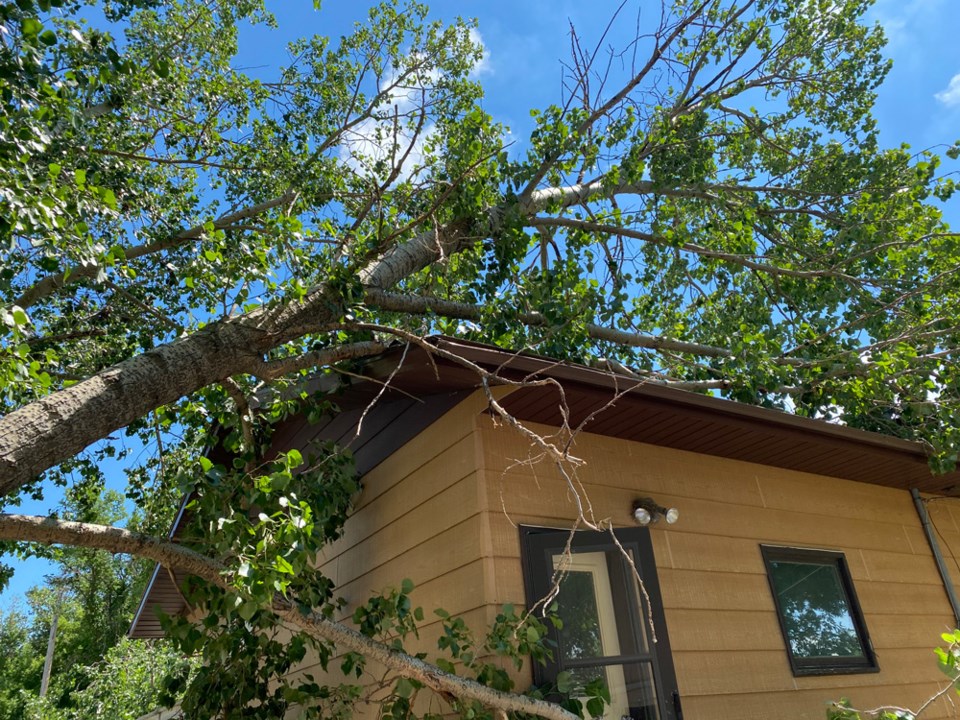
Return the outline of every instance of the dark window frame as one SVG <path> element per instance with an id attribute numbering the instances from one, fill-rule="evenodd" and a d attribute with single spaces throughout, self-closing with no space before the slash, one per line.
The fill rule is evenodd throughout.
<path id="1" fill-rule="evenodd" d="M 658 701 L 660 716 L 664 720 L 683 720 L 680 699 L 657 576 L 655 559 L 649 529 L 644 527 L 631 527 L 615 529 L 617 539 L 624 549 L 631 551 L 649 601 L 657 642 L 651 645 L 649 656 L 641 660 L 651 663 Z M 553 571 L 546 561 L 548 551 L 561 551 L 569 540 L 571 549 L 582 551 L 609 551 L 618 549 L 608 532 L 576 531 L 570 540 L 570 530 L 521 525 L 520 529 L 521 539 L 521 561 L 528 608 L 546 594 Z M 563 667 L 559 657 L 554 657 L 543 665 L 533 664 L 532 669 L 534 685 L 552 684 Z M 631 593 L 618 600 L 626 606 L 630 623 L 647 622 L 648 615 L 645 609 L 636 605 Z M 604 656 L 602 663 L 591 658 L 590 665 L 606 665 L 625 664 L 635 660 L 633 656 Z M 558 640 L 556 629 L 549 628 L 550 637 L 556 644 Z M 573 668 L 581 663 L 573 662 L 568 665 Z"/>
<path id="2" fill-rule="evenodd" d="M 789 662 L 794 676 L 877 673 L 880 669 L 843 551 L 760 544 L 760 548 L 781 632 L 786 648 Z M 859 644 L 863 652 L 862 656 L 844 656 L 813 658 L 798 657 L 794 653 L 778 591 L 774 581 L 772 563 L 777 561 L 804 564 L 816 564 L 833 567 L 842 590 L 844 594 Z"/>

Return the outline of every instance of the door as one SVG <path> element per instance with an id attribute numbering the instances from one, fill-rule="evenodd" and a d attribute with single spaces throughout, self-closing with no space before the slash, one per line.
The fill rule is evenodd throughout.
<path id="1" fill-rule="evenodd" d="M 566 552 L 570 531 L 522 527 L 527 602 L 531 605 L 549 594 L 556 578 L 560 578 L 556 604 L 563 628 L 551 630 L 556 644 L 553 661 L 533 670 L 537 684 L 555 684 L 560 673 L 566 673 L 566 680 L 581 687 L 598 678 L 604 680 L 612 698 L 603 720 L 682 720 L 648 528 L 630 528 L 616 531 L 622 551 L 607 532 L 576 532 Z M 643 582 L 637 583 L 635 568 Z"/>

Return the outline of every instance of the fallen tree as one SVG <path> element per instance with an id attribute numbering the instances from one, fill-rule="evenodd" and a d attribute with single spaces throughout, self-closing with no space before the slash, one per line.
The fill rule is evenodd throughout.
<path id="1" fill-rule="evenodd" d="M 40 0 L 3 5 L 2 187 L 8 210 L 1 224 L 0 489 L 10 499 L 55 482 L 104 485 L 97 460 L 117 452 L 116 432 L 138 434 L 158 452 L 130 473 L 130 497 L 142 503 L 156 537 L 9 515 L 0 519 L 0 534 L 8 540 L 73 544 L 141 555 L 186 570 L 222 592 L 219 614 L 264 628 L 283 620 L 312 638 L 373 656 L 457 703 L 477 701 L 491 713 L 520 712 L 561 719 L 569 713 L 542 701 L 500 693 L 389 651 L 320 614 L 295 609 L 333 603 L 333 591 L 307 569 L 320 546 L 338 535 L 353 487 L 345 469 L 321 476 L 316 493 L 303 492 L 303 514 L 335 513 L 327 531 L 303 535 L 297 583 L 263 569 L 285 592 L 253 582 L 239 531 L 194 541 L 202 553 L 161 540 L 178 492 L 198 493 L 198 511 L 262 533 L 244 513 L 278 498 L 251 494 L 273 419 L 291 411 L 283 391 L 313 372 L 351 372 L 350 363 L 434 331 L 598 365 L 656 382 L 824 417 L 928 443 L 939 468 L 956 462 L 958 245 L 936 206 L 955 191 L 934 153 L 881 148 L 870 108 L 886 69 L 879 30 L 860 24 L 866 3 L 771 0 L 665 2 L 656 17 L 642 15 L 627 55 L 588 50 L 574 33 L 563 98 L 536 114 L 536 127 L 519 151 L 508 147 L 506 131 L 481 109 L 482 89 L 470 70 L 483 54 L 469 23 L 430 23 L 423 8 L 386 3 L 338 44 L 317 36 L 296 42 L 291 64 L 266 83 L 236 70 L 238 22 L 268 20 L 260 3 L 114 1 L 100 7 L 124 42 L 79 22 L 77 2 Z M 210 423 L 218 423 L 223 450 L 244 460 L 214 490 L 201 457 Z M 294 458 L 272 471 L 293 474 Z"/>

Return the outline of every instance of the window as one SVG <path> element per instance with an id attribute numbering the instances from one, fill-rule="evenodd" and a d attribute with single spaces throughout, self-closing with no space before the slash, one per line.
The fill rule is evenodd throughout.
<path id="1" fill-rule="evenodd" d="M 545 667 L 534 666 L 536 684 L 554 683 L 562 671 L 576 684 L 582 686 L 598 678 L 603 679 L 612 697 L 605 716 L 606 720 L 681 720 L 680 707 L 661 605 L 649 532 L 645 527 L 617 530 L 617 538 L 628 553 L 643 579 L 647 599 L 643 596 L 629 563 L 607 533 L 575 532 L 569 557 L 564 552 L 571 531 L 523 527 L 522 532 L 527 597 L 531 605 L 550 591 L 555 570 L 563 568 L 565 572 L 557 598 L 558 612 L 564 627 L 551 630 L 556 647 L 553 660 Z M 649 620 L 651 616 L 656 635 L 654 643 Z"/>
<path id="2" fill-rule="evenodd" d="M 760 546 L 763 556 L 790 662 L 795 675 L 871 672 L 879 671 L 843 553 L 831 551 L 770 546 Z"/>

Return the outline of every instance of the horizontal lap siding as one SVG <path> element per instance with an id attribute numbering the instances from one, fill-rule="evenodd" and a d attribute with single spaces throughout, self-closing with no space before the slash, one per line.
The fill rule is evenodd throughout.
<path id="1" fill-rule="evenodd" d="M 585 462 L 577 468 L 573 483 L 582 483 L 581 500 L 589 502 L 594 518 L 629 526 L 632 500 L 645 495 L 681 511 L 675 526 L 657 525 L 651 531 L 672 648 L 687 720 L 713 720 L 825 718 L 826 702 L 846 696 L 863 709 L 891 703 L 915 708 L 938 690 L 941 679 L 932 650 L 942 631 L 954 624 L 950 608 L 909 492 L 718 458 L 583 433 L 570 451 Z M 879 673 L 795 678 L 791 673 L 759 547 L 763 543 L 843 550 L 882 669 Z M 482 471 L 489 508 L 490 553 L 495 559 L 490 585 L 496 603 L 523 601 L 518 524 L 568 527 L 576 512 L 572 488 L 548 462 L 537 462 L 526 441 L 510 428 L 499 427 L 484 417 L 480 422 Z M 953 547 L 960 558 L 960 504 L 953 500 L 927 503 L 956 579 L 960 579 L 960 565 L 953 560 Z M 924 713 L 929 718 L 955 717 L 956 709 L 944 699 Z"/>
<path id="2" fill-rule="evenodd" d="M 487 563 L 483 558 L 485 517 L 482 512 L 474 424 L 484 405 L 478 394 L 463 401 L 362 477 L 362 490 L 345 525 L 343 537 L 326 549 L 320 561 L 320 569 L 336 583 L 336 593 L 348 602 L 337 618 L 346 619 L 373 594 L 398 586 L 405 577 L 416 583 L 410 599 L 425 610 L 425 621 L 419 638 L 409 638 L 407 648 L 411 652 L 426 651 L 436 656 L 436 640 L 442 628 L 433 612 L 439 606 L 456 615 L 485 619 L 478 626 L 484 627 L 490 612 L 484 600 Z M 311 673 L 319 678 L 325 675 L 314 659 L 300 664 L 295 674 Z M 356 717 L 377 717 L 377 706 L 358 707 Z M 342 680 L 336 670 L 340 660 L 331 661 L 329 680 L 336 683 Z"/>
<path id="3" fill-rule="evenodd" d="M 952 499 L 934 498 L 927 496 L 926 507 L 948 569 L 951 574 L 955 591 L 960 597 L 960 502 Z"/>

